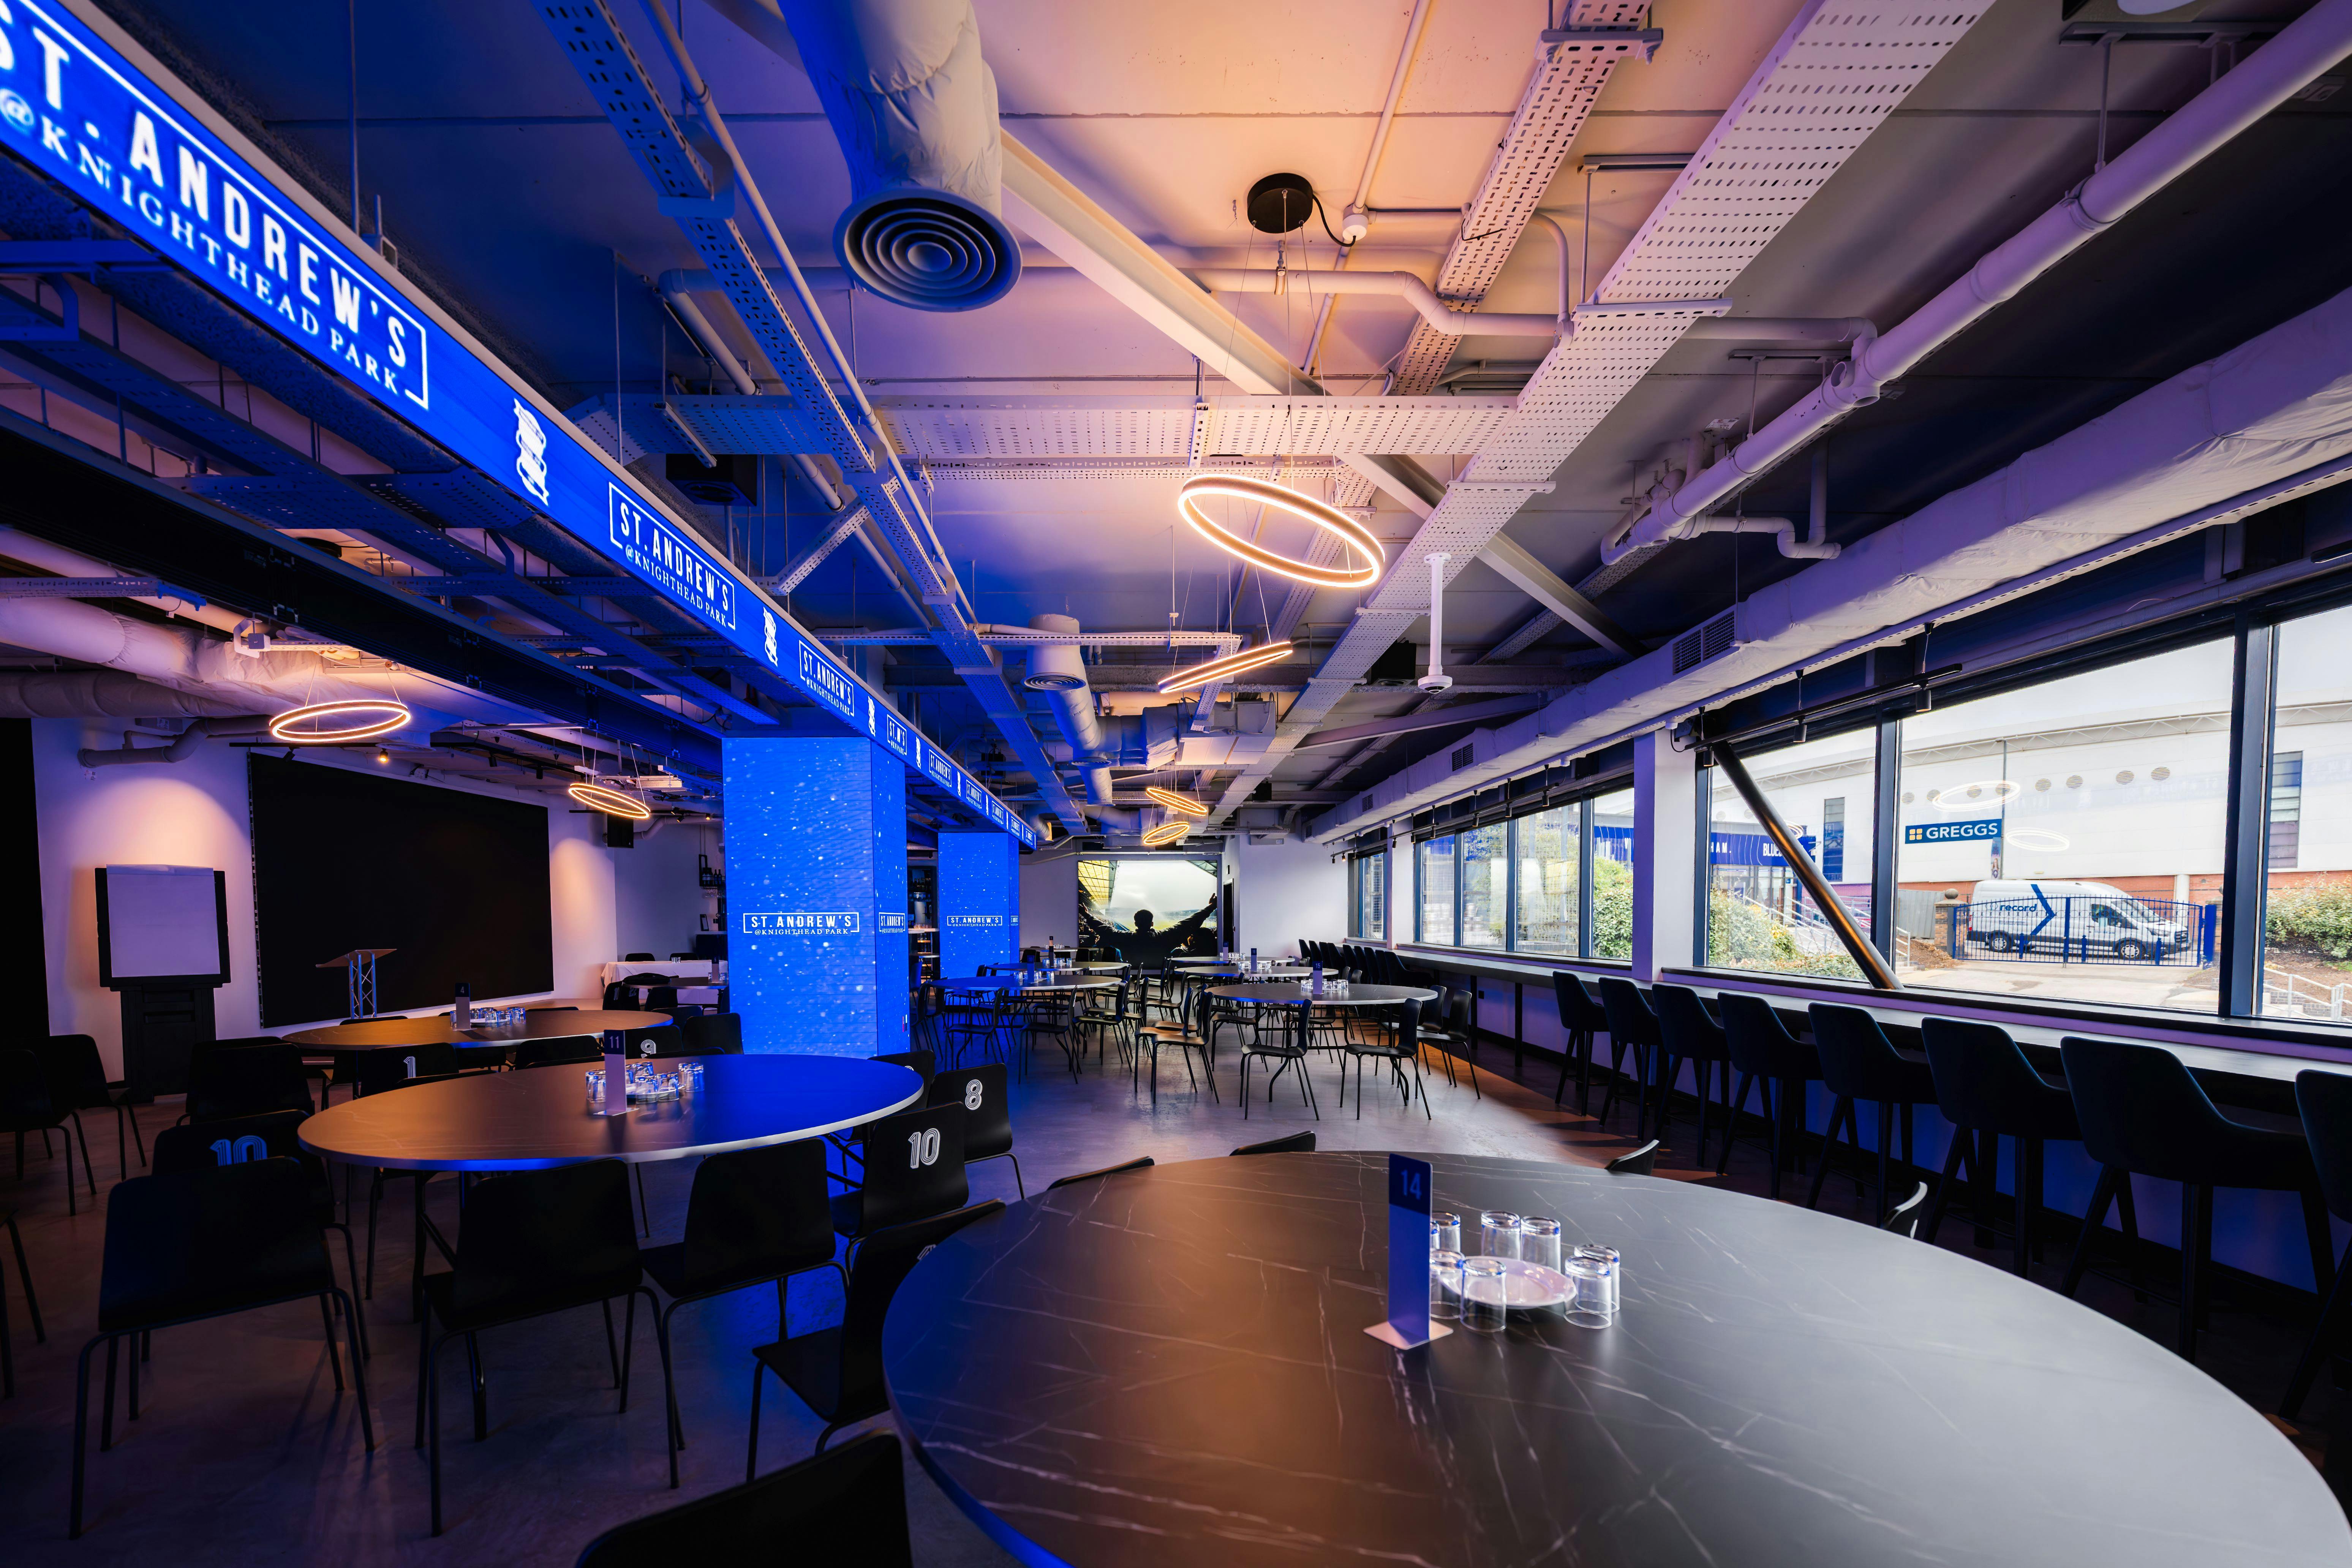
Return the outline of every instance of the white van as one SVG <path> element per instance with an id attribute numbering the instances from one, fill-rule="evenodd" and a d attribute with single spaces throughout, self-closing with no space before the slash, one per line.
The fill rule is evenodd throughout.
<path id="1" fill-rule="evenodd" d="M 2035 951 L 2110 955 L 2118 962 L 2148 962 L 2189 946 L 2192 933 L 2184 922 L 2163 917 L 2133 896 L 2110 885 L 2088 881 L 2003 879 L 1977 882 L 1969 907 L 1968 939 L 2000 954 Z"/>

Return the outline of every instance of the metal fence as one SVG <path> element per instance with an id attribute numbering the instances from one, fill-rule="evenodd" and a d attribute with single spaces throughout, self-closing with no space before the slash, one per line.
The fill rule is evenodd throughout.
<path id="1" fill-rule="evenodd" d="M 2085 963 L 2116 963 L 2201 968 L 2215 962 L 2220 906 L 2102 896 L 2053 897 L 2038 893 L 2032 897 L 1951 906 L 1947 951 L 1956 959 Z"/>

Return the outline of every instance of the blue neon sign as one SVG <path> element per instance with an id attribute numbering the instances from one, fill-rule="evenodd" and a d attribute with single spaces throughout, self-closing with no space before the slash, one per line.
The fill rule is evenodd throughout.
<path id="1" fill-rule="evenodd" d="M 0 0 L 0 143 L 483 472 L 492 476 L 578 538 L 608 550 L 634 574 L 853 726 L 873 730 L 857 700 L 864 685 L 562 419 L 506 378 L 492 360 L 371 254 L 350 247 L 214 114 L 161 72 L 131 62 L 138 48 L 80 0 Z M 1029 845 L 1036 834 L 952 762 L 916 738 L 887 747 Z"/>

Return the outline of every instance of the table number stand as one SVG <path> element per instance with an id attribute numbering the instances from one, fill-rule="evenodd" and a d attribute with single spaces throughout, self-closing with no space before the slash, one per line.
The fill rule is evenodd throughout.
<path id="1" fill-rule="evenodd" d="M 1366 1328 L 1365 1333 L 1399 1350 L 1410 1350 L 1451 1334 L 1452 1329 L 1429 1320 L 1429 1234 L 1432 1205 L 1429 1163 L 1391 1153 L 1389 1163 L 1388 1317 L 1381 1322 Z"/>
<path id="2" fill-rule="evenodd" d="M 377 1015 L 377 990 L 376 960 L 397 950 L 386 949 L 355 949 L 313 966 L 322 969 L 342 967 L 347 970 L 348 1001 L 346 1017 L 369 1018 Z"/>

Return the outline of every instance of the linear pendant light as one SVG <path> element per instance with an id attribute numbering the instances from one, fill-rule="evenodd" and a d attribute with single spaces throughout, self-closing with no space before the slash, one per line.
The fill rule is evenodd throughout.
<path id="1" fill-rule="evenodd" d="M 567 786 L 567 793 L 573 800 L 589 808 L 611 816 L 635 821 L 648 820 L 652 815 L 650 809 L 642 802 L 625 794 L 589 783 L 574 783 Z"/>
<path id="2" fill-rule="evenodd" d="M 1292 651 L 1292 644 L 1286 640 L 1265 643 L 1230 655 L 1189 666 L 1159 683 L 1157 689 L 1160 695 L 1195 689 L 1278 661 Z"/>
<path id="3" fill-rule="evenodd" d="M 412 711 L 405 704 L 391 699 L 345 700 L 303 705 L 273 716 L 266 729 L 275 741 L 293 744 L 333 744 L 373 738 L 403 729 L 412 721 Z"/>
<path id="4" fill-rule="evenodd" d="M 1145 795 L 1156 803 L 1185 816 L 1204 819 L 1209 814 L 1209 806 L 1192 797 L 1160 785 L 1148 785 L 1144 791 Z"/>
<path id="5" fill-rule="evenodd" d="M 1361 522 L 1323 501 L 1280 485 L 1246 476 L 1212 473 L 1189 477 L 1181 487 L 1178 499 L 1179 513 L 1199 532 L 1225 552 L 1278 575 L 1322 587 L 1365 588 L 1379 582 L 1386 560 L 1381 543 Z M 1256 502 L 1284 511 L 1333 533 L 1358 559 L 1358 565 L 1326 566 L 1275 553 L 1234 533 L 1211 520 L 1199 503 L 1213 496 Z"/>

